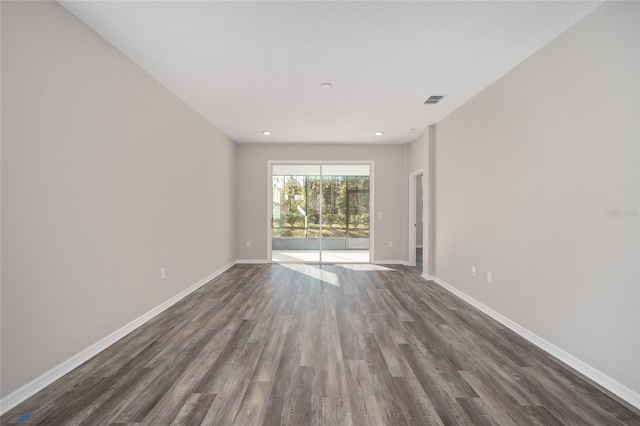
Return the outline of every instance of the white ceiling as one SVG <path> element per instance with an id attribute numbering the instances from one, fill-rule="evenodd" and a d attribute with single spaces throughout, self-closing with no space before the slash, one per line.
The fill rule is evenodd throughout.
<path id="1" fill-rule="evenodd" d="M 405 143 L 415 138 L 427 125 L 436 123 L 503 75 L 590 12 L 602 2 L 560 1 L 383 2 L 379 1 L 237 2 L 195 1 L 63 1 L 59 2 L 236 142 Z M 422 105 L 430 95 L 446 95 L 438 105 Z M 324 81 L 334 84 L 329 90 L 319 87 Z M 271 136 L 263 136 L 262 130 L 272 131 Z M 378 129 L 385 133 L 381 136 L 373 136 Z"/>

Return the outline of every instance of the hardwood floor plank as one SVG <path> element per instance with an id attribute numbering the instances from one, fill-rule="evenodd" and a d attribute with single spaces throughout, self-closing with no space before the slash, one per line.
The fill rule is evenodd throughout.
<path id="1" fill-rule="evenodd" d="M 537 347 L 432 282 L 423 280 L 414 268 L 392 265 L 236 265 L 79 367 L 2 416 L 0 424 L 61 425 L 296 425 L 373 425 L 635 425 L 640 426 L 640 412 L 606 394 Z M 32 416 L 25 422 L 19 421 L 26 413 Z"/>
<path id="2" fill-rule="evenodd" d="M 297 372 L 300 367 L 300 343 L 301 337 L 299 333 L 291 332 L 287 332 L 283 345 L 276 373 L 268 402 L 263 424 L 268 425 L 275 425 L 282 424 L 283 417 L 285 416 L 285 403 L 289 395 L 291 389 L 297 385 Z"/>
<path id="3" fill-rule="evenodd" d="M 398 393 L 397 397 L 404 401 L 407 407 L 409 424 L 418 425 L 441 425 L 443 424 L 432 404 L 416 377 L 394 377 L 395 387 Z"/>
<path id="4" fill-rule="evenodd" d="M 306 277 L 298 277 L 294 274 L 295 275 L 291 275 L 290 281 L 280 307 L 279 313 L 283 315 L 292 315 L 296 300 L 299 286 L 295 285 L 295 280 L 298 279 L 306 280 Z"/>
<path id="5" fill-rule="evenodd" d="M 321 343 L 320 348 L 321 362 L 318 367 L 322 375 L 323 391 L 322 396 L 340 398 L 346 395 L 346 383 L 344 380 L 344 367 L 337 323 L 329 322 L 322 323 L 320 338 Z"/>
<path id="6" fill-rule="evenodd" d="M 249 386 L 251 376 L 245 373 L 253 371 L 263 347 L 258 342 L 254 342 L 247 345 L 242 357 L 238 362 L 228 380 L 224 381 L 217 386 L 217 396 L 203 420 L 202 424 L 231 424 L 239 409 Z"/>
<path id="7" fill-rule="evenodd" d="M 391 376 L 396 377 L 411 377 L 414 375 L 410 367 L 407 363 L 398 346 L 390 333 L 374 333 L 375 338 L 386 363 L 386 366 Z"/>
<path id="8" fill-rule="evenodd" d="M 341 356 L 345 360 L 363 359 L 362 348 L 360 344 L 358 333 L 356 333 L 355 328 L 352 323 L 352 316 L 349 311 L 351 308 L 344 306 L 336 308 L 336 316 L 340 341 L 340 345 L 342 352 Z"/>
<path id="9" fill-rule="evenodd" d="M 462 375 L 465 379 L 474 389 L 486 404 L 488 409 L 493 415 L 493 416 L 500 424 L 509 425 L 528 424 L 526 425 L 536 424 L 534 416 L 530 415 L 526 410 L 514 403 L 507 397 L 501 393 L 499 389 L 495 389 L 488 386 L 474 373 L 470 371 L 461 371 Z"/>
<path id="10" fill-rule="evenodd" d="M 486 405 L 480 397 L 466 397 L 462 398 L 456 398 L 457 403 L 461 406 L 473 423 L 474 425 L 481 426 L 495 426 L 500 425 L 493 417 L 491 413 L 486 406 Z"/>
<path id="11" fill-rule="evenodd" d="M 118 373 L 110 375 L 106 378 L 96 377 L 95 380 L 85 382 L 80 386 L 67 394 L 68 404 L 55 407 L 45 415 L 37 418 L 37 424 L 48 425 L 65 423 L 76 424 L 80 424 L 85 417 L 95 410 L 108 399 L 109 393 L 113 391 L 119 381 L 124 378 L 124 381 L 137 379 L 137 371 L 152 357 L 158 352 L 159 346 L 151 343 L 148 347 L 128 362 L 120 369 Z"/>
<path id="12" fill-rule="evenodd" d="M 405 402 L 397 398 L 390 398 L 389 395 L 398 395 L 393 377 L 390 373 L 383 355 L 379 347 L 375 336 L 372 334 L 365 336 L 366 345 L 366 351 L 369 355 L 368 366 L 374 393 L 384 424 L 392 424 L 405 425 L 409 424 Z"/>
<path id="13" fill-rule="evenodd" d="M 559 420 L 544 407 L 540 406 L 527 406 L 523 409 L 532 415 L 530 416 L 535 419 L 537 423 L 542 425 L 549 426 L 557 425 L 570 424 L 571 423 L 563 423 Z"/>
<path id="14" fill-rule="evenodd" d="M 301 367 L 298 370 L 294 386 L 289 389 L 288 397 L 285 402 L 280 424 L 290 426 L 305 425 L 309 425 L 321 419 L 321 410 L 313 410 L 312 397 L 312 386 L 315 369 L 314 367 Z"/>
<path id="15" fill-rule="evenodd" d="M 342 398 L 336 398 L 324 397 L 322 400 L 322 411 L 321 426 L 351 426 L 353 425 L 350 407 L 348 401 Z"/>
<path id="16" fill-rule="evenodd" d="M 244 395 L 233 422 L 234 425 L 243 426 L 252 426 L 262 424 L 264 417 L 272 385 L 272 382 L 256 381 L 251 381 Z"/>
<path id="17" fill-rule="evenodd" d="M 418 359 L 425 372 L 432 374 L 432 379 L 437 381 L 440 387 L 449 395 L 454 398 L 463 397 L 476 397 L 478 396 L 473 389 L 462 377 L 459 372 L 446 358 L 439 350 L 438 348 L 433 346 L 429 347 L 425 346 L 417 339 L 408 346 L 415 352 L 414 356 Z M 415 372 L 413 365 L 411 369 Z"/>
<path id="18" fill-rule="evenodd" d="M 378 404 L 376 400 L 371 379 L 366 362 L 362 361 L 351 361 L 347 360 L 345 363 L 345 371 L 351 410 L 353 424 L 359 426 L 379 426 L 383 424 Z"/>
<path id="19" fill-rule="evenodd" d="M 305 315 L 304 326 L 302 332 L 301 363 L 302 366 L 318 366 L 320 363 L 320 357 L 322 345 L 322 341 L 318 337 L 321 336 L 322 324 L 320 317 L 319 309 L 313 309 L 306 312 Z"/>
<path id="20" fill-rule="evenodd" d="M 216 394 L 205 394 L 193 393 L 187 400 L 171 423 L 171 426 L 184 426 L 197 425 L 201 423 L 216 397 Z"/>
<path id="21" fill-rule="evenodd" d="M 447 324 L 437 326 L 439 330 L 456 351 L 467 359 L 467 369 L 477 371 L 482 377 L 482 381 L 486 383 L 490 382 L 491 387 L 501 387 L 506 395 L 515 403 L 521 405 L 540 405 L 538 398 L 528 390 L 525 383 L 520 370 L 509 358 L 485 341 L 469 331 L 465 325 L 451 326 Z"/>
<path id="22" fill-rule="evenodd" d="M 109 423 L 119 416 L 123 409 L 140 395 L 146 384 L 154 375 L 152 370 L 145 368 L 135 369 L 132 376 L 130 376 L 122 386 L 114 386 L 114 392 L 110 392 L 110 397 L 105 401 L 100 401 L 96 408 L 79 424 L 88 426 L 92 425 Z M 127 388 L 127 397 L 123 398 L 118 391 L 126 386 Z"/>
<path id="23" fill-rule="evenodd" d="M 447 341 L 443 333 L 436 327 L 420 321 L 405 324 L 405 327 L 413 337 L 410 341 L 415 340 L 423 347 L 438 354 L 438 362 L 443 363 L 447 363 L 451 369 L 458 371 L 470 368 L 474 363 L 473 359 L 470 359 L 456 349 L 451 343 Z"/>
<path id="24" fill-rule="evenodd" d="M 199 383 L 195 390 L 196 393 L 209 393 L 218 394 L 227 381 L 234 380 L 233 374 L 237 373 L 238 369 L 242 367 L 248 353 L 256 350 L 255 346 L 263 346 L 259 341 L 249 345 L 247 343 L 257 321 L 247 320 L 243 320 L 223 349 L 218 355 L 214 363 L 205 375 L 201 378 Z"/>
<path id="25" fill-rule="evenodd" d="M 432 368 L 432 364 L 421 359 L 419 352 L 415 350 L 409 345 L 400 345 L 400 348 L 419 382 L 434 408 L 442 423 L 446 425 L 472 425 L 473 423 L 462 408 L 458 405 L 455 397 L 449 394 L 444 386 L 441 385 L 442 380 L 437 371 Z"/>
<path id="26" fill-rule="evenodd" d="M 126 420 L 131 420 L 130 416 L 134 415 L 133 420 L 142 422 L 146 424 L 168 424 L 178 413 L 182 404 L 207 375 L 215 364 L 220 358 L 220 354 L 228 345 L 228 341 L 234 337 L 242 324 L 249 327 L 256 322 L 248 322 L 244 323 L 241 319 L 245 309 L 236 309 L 234 317 L 229 318 L 227 323 L 220 321 L 218 315 L 224 315 L 231 311 L 227 306 L 235 303 L 236 297 L 230 299 L 225 308 L 211 319 L 216 323 L 204 329 L 208 333 L 203 333 L 201 329 L 190 341 L 189 348 L 183 362 L 178 365 L 184 365 L 184 368 L 175 369 L 180 375 L 165 394 L 158 398 L 148 399 L 147 403 L 138 407 L 134 406 L 131 412 L 122 417 Z M 138 403 L 146 398 L 138 398 Z M 208 393 L 204 390 L 196 393 Z"/>
<path id="27" fill-rule="evenodd" d="M 399 322 L 410 322 L 414 321 L 414 317 L 406 311 L 402 305 L 388 288 L 378 291 L 383 301 L 386 303 L 390 310 Z"/>
<path id="28" fill-rule="evenodd" d="M 561 377 L 549 375 L 545 366 L 529 368 L 530 374 L 536 374 L 537 380 L 546 391 L 549 398 L 553 398 L 555 401 L 546 401 L 545 407 L 556 417 L 563 421 L 569 422 L 573 419 L 579 419 L 580 423 L 588 425 L 605 424 L 611 425 L 620 424 L 631 424 L 632 421 L 640 420 L 637 416 L 628 416 L 629 410 L 611 411 L 602 407 L 593 401 L 587 396 L 583 395 L 573 387 L 573 383 L 565 383 Z M 594 392 L 601 393 L 598 391 L 594 388 Z M 543 396 L 541 399 L 546 400 Z"/>
<path id="29" fill-rule="evenodd" d="M 271 324 L 270 334 L 263 342 L 264 346 L 259 359 L 254 373 L 253 380 L 258 381 L 265 381 L 270 382 L 274 380 L 276 375 L 281 358 L 282 351 L 286 336 L 289 334 L 289 320 L 287 316 L 277 314 Z"/>
<path id="30" fill-rule="evenodd" d="M 382 289 L 377 289 L 371 286 L 365 286 L 374 314 L 370 319 L 374 328 L 374 333 L 381 335 L 387 335 L 397 343 L 407 343 L 406 332 L 402 322 L 398 318 L 392 311 L 380 294 Z"/>

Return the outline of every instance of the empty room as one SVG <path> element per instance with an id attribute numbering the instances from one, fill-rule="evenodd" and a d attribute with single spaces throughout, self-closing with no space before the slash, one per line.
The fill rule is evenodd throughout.
<path id="1" fill-rule="evenodd" d="M 628 1 L 1 1 L 0 6 L 0 425 L 640 425 L 640 2 Z"/>

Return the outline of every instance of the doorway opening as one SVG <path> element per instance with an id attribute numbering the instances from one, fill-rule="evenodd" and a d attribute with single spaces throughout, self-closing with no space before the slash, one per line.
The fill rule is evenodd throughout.
<path id="1" fill-rule="evenodd" d="M 424 175 L 422 170 L 410 173 L 409 180 L 409 265 L 416 267 L 421 273 L 423 270 L 423 240 L 424 218 Z"/>
<path id="2" fill-rule="evenodd" d="M 370 214 L 372 203 L 372 163 L 305 163 L 269 162 L 270 204 L 269 245 L 270 261 L 275 262 L 328 263 L 367 263 L 371 262 L 372 218 Z"/>

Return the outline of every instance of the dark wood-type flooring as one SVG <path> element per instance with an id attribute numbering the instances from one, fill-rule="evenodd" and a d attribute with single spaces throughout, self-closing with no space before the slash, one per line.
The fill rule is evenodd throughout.
<path id="1" fill-rule="evenodd" d="M 402 425 L 508 425 L 561 424 L 584 425 L 640 425 L 640 415 L 609 397 L 534 346 L 433 283 L 422 280 L 415 268 L 368 265 L 264 265 L 237 265 L 5 415 L 2 424 L 12 424 L 27 413 L 32 417 L 20 424 L 59 425 Z"/>

